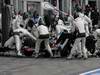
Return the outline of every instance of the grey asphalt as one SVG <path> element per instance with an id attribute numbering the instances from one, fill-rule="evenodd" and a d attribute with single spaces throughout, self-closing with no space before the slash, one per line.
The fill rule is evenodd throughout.
<path id="1" fill-rule="evenodd" d="M 34 58 L 22 58 L 10 56 L 11 57 L 5 56 L 0 56 L 0 75 L 79 75 L 81 73 L 92 70 L 96 69 L 100 67 L 100 58 L 95 58 L 95 57 L 87 59 L 87 60 L 80 59 L 66 60 L 66 58 L 36 58 L 38 59 Z"/>

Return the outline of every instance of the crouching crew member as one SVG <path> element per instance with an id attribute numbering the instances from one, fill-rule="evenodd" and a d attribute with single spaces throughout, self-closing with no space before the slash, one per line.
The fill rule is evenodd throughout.
<path id="1" fill-rule="evenodd" d="M 93 33 L 96 40 L 96 45 L 95 43 L 96 48 L 95 49 L 95 53 L 93 54 L 97 54 L 95 55 L 100 57 L 100 27 L 97 27 L 96 29 L 95 27 L 95 31 Z"/>
<path id="2" fill-rule="evenodd" d="M 15 19 L 13 21 L 13 36 L 12 36 L 5 42 L 4 47 L 12 47 L 12 46 L 14 42 L 16 47 L 17 53 L 18 56 L 22 56 L 21 50 L 22 44 L 22 39 L 24 36 L 28 36 L 34 40 L 35 42 L 36 40 L 36 38 L 29 32 L 29 28 L 28 30 L 24 28 L 23 28 L 19 25 L 22 23 L 17 21 L 19 20 Z M 30 28 L 31 28 L 32 31 L 32 26 L 28 26 Z"/>
<path id="3" fill-rule="evenodd" d="M 39 51 L 41 42 L 44 41 L 45 46 L 49 53 L 50 53 L 50 54 L 52 58 L 53 54 L 49 45 L 49 30 L 48 29 L 44 24 L 40 18 L 39 23 L 39 24 L 37 28 L 37 29 L 39 36 L 37 39 L 35 47 L 35 51 L 36 53 L 35 57 L 38 57 L 39 55 Z"/>

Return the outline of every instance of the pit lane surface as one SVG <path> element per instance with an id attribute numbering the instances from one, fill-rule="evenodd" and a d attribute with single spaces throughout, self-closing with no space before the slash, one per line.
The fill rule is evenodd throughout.
<path id="1" fill-rule="evenodd" d="M 81 73 L 86 72 L 91 70 L 96 69 L 100 67 L 99 64 L 100 66 L 100 58 L 95 58 L 95 57 L 87 59 L 87 60 L 80 59 L 66 60 L 66 58 L 36 58 L 38 59 L 31 57 L 33 58 L 24 58 L 26 57 L 21 58 L 14 56 L 0 56 L 0 75 L 79 75 Z"/>

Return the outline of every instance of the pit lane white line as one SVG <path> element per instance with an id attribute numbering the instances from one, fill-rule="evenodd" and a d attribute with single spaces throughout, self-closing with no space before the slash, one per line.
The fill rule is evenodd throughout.
<path id="1" fill-rule="evenodd" d="M 80 75 L 84 75 L 91 74 L 92 75 L 92 73 L 99 71 L 100 71 L 100 69 L 96 69 L 91 71 L 90 71 L 79 74 Z"/>

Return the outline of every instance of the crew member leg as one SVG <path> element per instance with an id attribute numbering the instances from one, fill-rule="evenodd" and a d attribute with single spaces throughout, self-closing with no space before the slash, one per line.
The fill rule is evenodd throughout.
<path id="1" fill-rule="evenodd" d="M 38 57 L 40 46 L 40 45 L 42 41 L 42 39 L 37 39 L 35 46 L 35 53 L 36 53 L 35 57 Z"/>
<path id="2" fill-rule="evenodd" d="M 80 46 L 78 46 L 81 40 L 81 38 L 77 38 L 75 41 L 75 42 L 71 50 L 70 55 L 66 58 L 71 59 L 72 57 L 73 52 L 74 54 L 75 47 L 80 47 L 77 49 L 81 49 Z"/>
<path id="3" fill-rule="evenodd" d="M 82 51 L 84 58 L 88 58 L 87 53 L 87 49 L 85 47 L 86 38 L 84 36 L 82 39 Z"/>
<path id="4" fill-rule="evenodd" d="M 14 41 L 14 37 L 13 36 L 11 37 L 5 42 L 4 47 L 12 48 L 13 46 Z"/>
<path id="5" fill-rule="evenodd" d="M 22 56 L 21 49 L 21 40 L 19 35 L 14 35 L 15 39 L 16 49 L 18 53 L 17 54 L 17 55 Z"/>
<path id="6" fill-rule="evenodd" d="M 45 39 L 45 46 L 46 48 L 49 52 L 52 58 L 53 54 L 49 44 L 49 39 Z"/>

